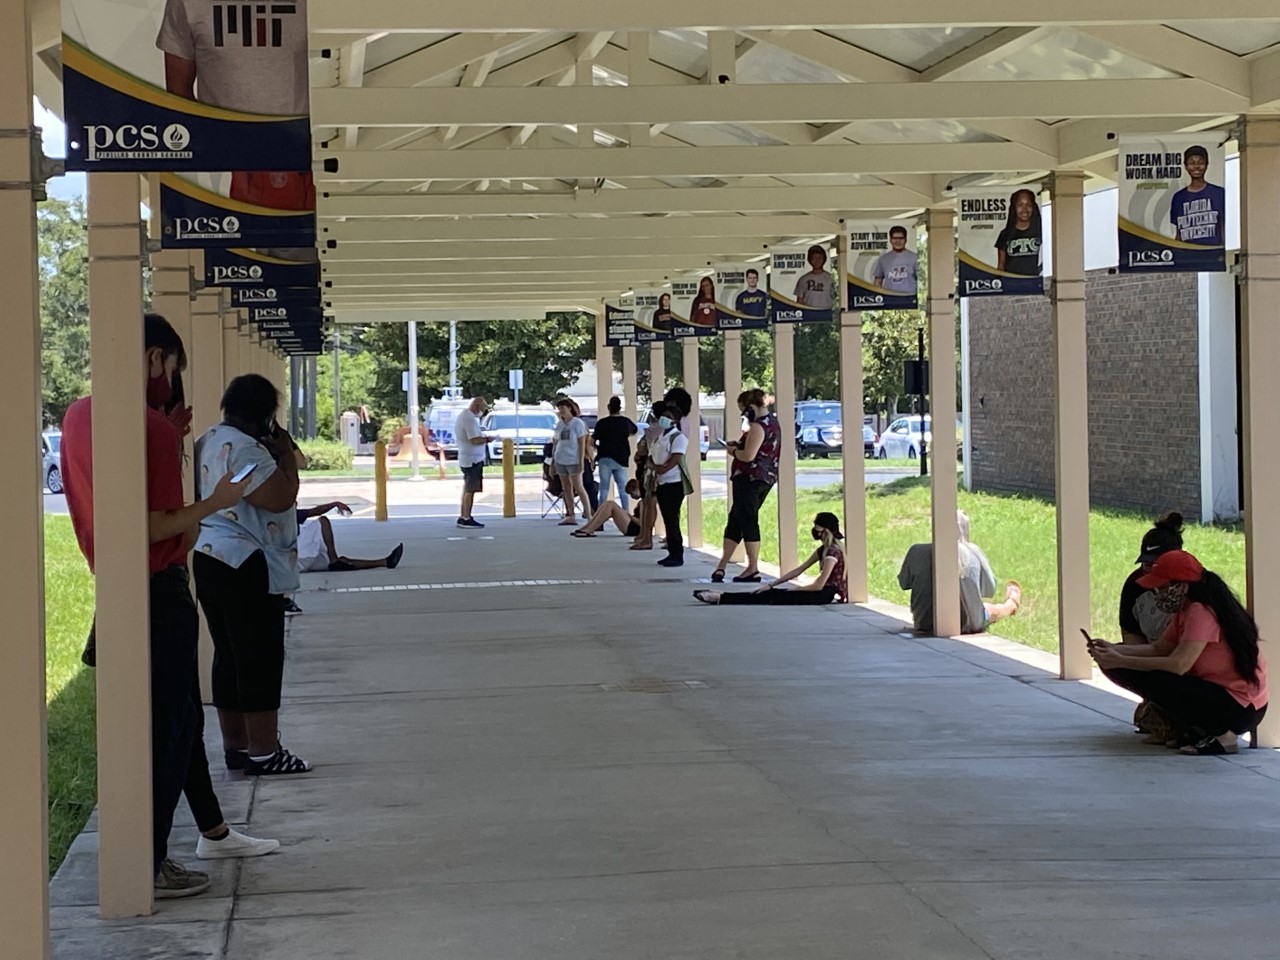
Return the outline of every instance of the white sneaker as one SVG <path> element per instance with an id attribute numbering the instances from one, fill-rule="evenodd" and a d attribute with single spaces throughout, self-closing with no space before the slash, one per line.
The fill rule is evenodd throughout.
<path id="1" fill-rule="evenodd" d="M 279 849 L 280 845 L 278 840 L 253 838 L 239 833 L 231 828 L 228 835 L 219 841 L 213 841 L 201 835 L 197 844 L 196 853 L 197 858 L 203 860 L 258 857 L 270 854 Z"/>

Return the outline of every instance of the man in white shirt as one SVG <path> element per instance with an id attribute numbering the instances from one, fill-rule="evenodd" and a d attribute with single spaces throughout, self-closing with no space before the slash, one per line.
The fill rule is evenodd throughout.
<path id="1" fill-rule="evenodd" d="M 464 487 L 461 502 L 460 516 L 456 522 L 457 527 L 480 529 L 485 526 L 471 517 L 475 495 L 483 490 L 483 472 L 487 456 L 487 445 L 493 438 L 483 433 L 479 418 L 485 411 L 487 405 L 484 397 L 477 395 L 457 417 L 454 433 L 458 449 L 458 462 L 464 478 Z"/>

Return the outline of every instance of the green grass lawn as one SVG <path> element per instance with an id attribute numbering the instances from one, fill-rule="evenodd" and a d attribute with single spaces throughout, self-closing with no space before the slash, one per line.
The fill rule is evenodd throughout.
<path id="1" fill-rule="evenodd" d="M 1019 615 L 998 625 L 1000 635 L 1052 652 L 1058 649 L 1055 511 L 1052 503 L 1036 498 L 961 492 L 958 505 L 970 515 L 973 540 L 985 550 L 999 579 L 1017 579 L 1024 588 L 1024 605 Z M 930 539 L 930 495 L 928 479 L 913 478 L 867 489 L 869 589 L 873 596 L 906 605 L 909 596 L 897 586 L 897 572 L 910 544 Z M 1095 509 L 1091 515 L 1090 530 L 1092 623 L 1085 626 L 1096 636 L 1116 639 L 1120 588 L 1133 567 L 1142 536 L 1150 526 L 1149 516 L 1121 511 Z M 1237 528 L 1190 526 L 1185 535 L 1186 547 L 1242 594 L 1244 584 L 1244 536 Z M 798 500 L 802 558 L 808 545 L 808 521 L 816 511 L 829 510 L 843 516 L 842 496 L 839 487 L 799 493 Z M 763 559 L 777 563 L 777 519 L 770 500 L 762 512 Z M 704 529 L 708 543 L 714 544 L 726 518 L 725 501 L 707 501 L 704 507 Z"/>
<path id="2" fill-rule="evenodd" d="M 47 695 L 48 706 L 50 874 L 58 867 L 70 845 L 84 825 L 96 802 L 96 731 L 94 671 L 82 665 L 80 658 L 94 611 L 94 583 L 76 543 L 68 516 L 45 516 Z"/>

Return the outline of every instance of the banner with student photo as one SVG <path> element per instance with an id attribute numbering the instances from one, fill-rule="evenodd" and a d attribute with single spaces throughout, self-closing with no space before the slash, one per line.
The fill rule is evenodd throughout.
<path id="1" fill-rule="evenodd" d="M 918 292 L 918 260 L 915 225 L 898 221 L 849 221 L 847 225 L 847 249 L 842 263 L 846 287 L 846 310 L 917 309 L 919 305 Z"/>
<path id="2" fill-rule="evenodd" d="M 1215 133 L 1123 137 L 1119 139 L 1118 243 L 1121 272 L 1217 272 L 1226 271 L 1226 226 L 1225 151 Z"/>
<path id="3" fill-rule="evenodd" d="M 770 272 L 769 283 L 772 321 L 777 323 L 831 322 L 839 306 L 835 276 L 831 273 L 829 252 L 825 245 L 814 245 L 809 247 L 775 247 L 770 250 Z"/>
<path id="4" fill-rule="evenodd" d="M 320 266 L 317 260 L 290 259 L 259 250 L 215 247 L 207 249 L 204 256 L 205 270 L 205 285 L 214 287 L 271 288 L 311 287 L 318 290 L 320 279 Z"/>
<path id="5" fill-rule="evenodd" d="M 61 72 L 68 146 L 67 170 L 110 172 L 311 170 L 308 38 L 306 0 L 245 3 L 226 0 L 62 0 Z"/>
<path id="6" fill-rule="evenodd" d="M 719 332 L 714 279 L 711 275 L 673 280 L 671 284 L 671 301 L 672 333 L 675 338 L 685 338 L 715 335 Z"/>
<path id="7" fill-rule="evenodd" d="M 624 299 L 623 306 L 630 305 L 634 315 L 635 343 L 660 343 L 671 339 L 673 323 L 671 308 L 671 293 L 668 287 L 636 289 L 631 297 Z"/>
<path id="8" fill-rule="evenodd" d="M 962 297 L 1043 295 L 1045 291 L 1043 275 L 1043 221 L 1039 202 L 1040 184 L 1018 186 L 970 187 L 957 190 L 959 211 L 958 238 L 960 293 Z"/>
<path id="9" fill-rule="evenodd" d="M 248 247 L 268 250 L 287 248 L 314 248 L 316 241 L 316 217 L 313 202 L 310 209 L 292 209 L 261 205 L 231 198 L 234 192 L 242 196 L 250 192 L 245 185 L 236 183 L 237 178 L 250 175 L 192 175 L 188 177 L 166 174 L 160 176 L 161 247 L 176 249 L 200 249 L 212 247 Z M 268 174 L 287 182 L 289 174 Z"/>
<path id="10" fill-rule="evenodd" d="M 718 327 L 722 331 L 735 330 L 766 329 L 769 324 L 769 303 L 767 287 L 759 263 L 721 263 L 715 265 L 714 286 L 716 293 Z"/>
<path id="11" fill-rule="evenodd" d="M 605 346 L 611 347 L 632 346 L 636 344 L 635 333 L 635 309 L 617 302 L 605 302 Z"/>

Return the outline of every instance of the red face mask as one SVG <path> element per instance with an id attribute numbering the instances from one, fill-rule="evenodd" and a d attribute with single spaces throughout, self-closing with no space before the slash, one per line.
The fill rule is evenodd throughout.
<path id="1" fill-rule="evenodd" d="M 164 410 L 172 398 L 173 387 L 167 373 L 163 373 L 159 376 L 149 378 L 146 389 L 146 402 L 151 409 Z"/>

